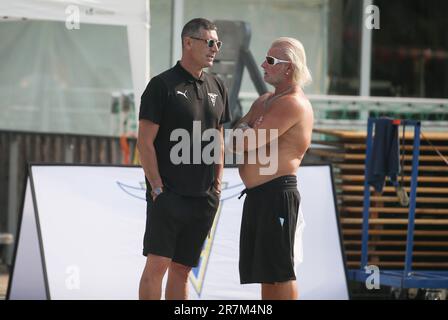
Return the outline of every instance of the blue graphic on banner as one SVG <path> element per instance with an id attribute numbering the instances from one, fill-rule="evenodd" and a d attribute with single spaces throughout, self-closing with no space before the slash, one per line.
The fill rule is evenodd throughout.
<path id="1" fill-rule="evenodd" d="M 209 235 L 204 242 L 198 266 L 192 269 L 189 276 L 190 281 L 199 297 L 200 297 L 204 283 L 207 267 L 213 244 L 215 234 L 222 208 L 223 202 L 229 199 L 239 196 L 244 186 L 242 183 L 237 185 L 229 186 L 227 182 L 223 182 L 222 186 L 222 191 L 220 203 L 212 226 Z M 119 181 L 115 181 L 120 189 L 130 196 L 134 198 L 146 201 L 146 186 L 145 182 L 141 182 L 136 186 L 130 185 Z"/>

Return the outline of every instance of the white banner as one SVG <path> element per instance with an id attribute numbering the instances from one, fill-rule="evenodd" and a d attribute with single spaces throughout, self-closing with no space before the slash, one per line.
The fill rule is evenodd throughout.
<path id="1" fill-rule="evenodd" d="M 142 242 L 146 218 L 145 186 L 143 170 L 137 167 L 87 166 L 67 166 L 33 165 L 29 180 L 8 295 L 11 299 L 137 299 L 139 281 L 146 259 L 142 254 Z M 302 200 L 301 207 L 307 225 L 302 233 L 298 228 L 298 236 L 303 236 L 303 263 L 296 267 L 300 299 L 348 299 L 347 282 L 335 206 L 330 166 L 306 166 L 300 168 L 298 173 L 299 189 Z M 238 265 L 240 224 L 244 198 L 236 199 L 244 188 L 236 168 L 226 168 L 224 174 L 224 187 L 220 206 L 210 236 L 205 242 L 199 266 L 192 271 L 190 277 L 190 299 L 260 299 L 260 284 L 240 285 L 239 280 Z"/>

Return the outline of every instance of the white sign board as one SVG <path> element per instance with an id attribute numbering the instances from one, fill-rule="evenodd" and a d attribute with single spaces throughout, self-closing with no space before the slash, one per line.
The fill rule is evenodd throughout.
<path id="1" fill-rule="evenodd" d="M 63 165 L 32 165 L 26 189 L 25 200 L 8 292 L 8 299 L 137 299 L 139 282 L 146 258 L 142 254 L 142 244 L 146 218 L 145 186 L 143 170 L 139 167 Z M 296 267 L 300 299 L 349 299 L 339 228 L 336 213 L 330 166 L 302 166 L 297 173 L 302 202 L 301 206 L 306 223 L 303 233 L 303 263 Z M 226 168 L 224 174 L 224 187 L 220 205 L 211 233 L 204 246 L 199 266 L 192 271 L 190 277 L 190 299 L 260 299 L 260 288 L 258 284 L 243 285 L 239 283 L 238 263 L 240 223 L 244 198 L 237 199 L 244 187 L 235 168 Z"/>

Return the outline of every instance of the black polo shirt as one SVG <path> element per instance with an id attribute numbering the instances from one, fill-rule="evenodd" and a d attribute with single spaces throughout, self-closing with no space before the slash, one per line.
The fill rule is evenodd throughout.
<path id="1" fill-rule="evenodd" d="M 154 142 L 158 163 L 159 170 L 164 186 L 179 194 L 189 196 L 205 196 L 212 186 L 214 179 L 215 164 L 205 164 L 201 156 L 199 161 L 194 159 L 194 151 L 193 144 L 201 147 L 201 155 L 204 147 L 208 145 L 211 141 L 202 141 L 197 134 L 193 138 L 193 121 L 200 121 L 201 136 L 205 130 L 214 128 L 218 129 L 220 125 L 230 120 L 227 91 L 222 81 L 217 77 L 204 72 L 199 79 L 194 77 L 178 63 L 174 67 L 152 78 L 142 95 L 139 118 L 149 120 L 159 125 L 159 130 Z M 190 138 L 190 161 L 186 163 L 174 164 L 170 158 L 171 149 L 181 140 L 170 141 L 171 132 L 176 129 L 183 129 L 187 131 Z M 150 184 L 146 181 L 148 190 L 150 190 Z"/>

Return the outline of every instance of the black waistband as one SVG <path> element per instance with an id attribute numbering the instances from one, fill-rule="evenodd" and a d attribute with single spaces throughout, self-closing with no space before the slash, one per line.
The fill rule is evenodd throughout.
<path id="1" fill-rule="evenodd" d="M 242 191 L 239 197 L 240 199 L 245 193 L 249 194 L 266 191 L 270 191 L 272 190 L 276 191 L 293 190 L 297 190 L 297 179 L 295 175 L 286 175 L 274 179 L 255 187 L 248 189 L 247 188 Z"/>

